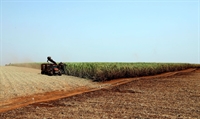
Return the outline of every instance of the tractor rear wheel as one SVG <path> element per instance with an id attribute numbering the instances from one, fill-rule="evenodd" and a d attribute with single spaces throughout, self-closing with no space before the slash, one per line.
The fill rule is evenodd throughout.
<path id="1" fill-rule="evenodd" d="M 53 75 L 53 71 L 50 71 L 49 74 L 49 76 L 52 76 Z"/>
<path id="2" fill-rule="evenodd" d="M 41 74 L 45 74 L 45 72 L 43 71 L 41 71 Z"/>
<path id="3" fill-rule="evenodd" d="M 60 76 L 63 74 L 60 72 L 57 74 Z"/>

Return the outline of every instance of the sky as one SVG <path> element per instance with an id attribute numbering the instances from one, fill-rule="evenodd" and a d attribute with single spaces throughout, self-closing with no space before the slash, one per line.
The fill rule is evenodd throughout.
<path id="1" fill-rule="evenodd" d="M 10 63 L 37 62 L 46 62 L 47 56 L 51 56 L 56 62 L 142 62 L 163 62 L 200 63 L 199 13 L 200 0 L 117 0 L 1 0 L 0 4 L 1 22 L 0 27 L 1 37 L 0 44 L 0 65 L 4 65 Z"/>

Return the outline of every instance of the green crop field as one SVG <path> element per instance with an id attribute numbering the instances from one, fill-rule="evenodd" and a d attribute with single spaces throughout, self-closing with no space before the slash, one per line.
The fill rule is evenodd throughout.
<path id="1" fill-rule="evenodd" d="M 179 63 L 67 63 L 67 74 L 70 75 L 84 78 L 91 79 L 95 81 L 102 81 L 120 78 L 129 78 L 133 77 L 146 76 L 158 74 L 166 72 L 176 71 L 185 69 L 197 67 L 193 64 Z"/>
<path id="2" fill-rule="evenodd" d="M 77 62 L 79 63 L 66 62 L 66 67 L 67 75 L 69 75 L 83 78 L 90 79 L 94 81 L 103 81 L 121 78 L 127 78 L 143 76 L 147 76 L 154 75 L 166 72 L 170 72 L 175 71 L 182 70 L 190 68 L 199 68 L 200 66 L 199 64 L 179 63 L 124 63 L 114 62 L 110 63 L 102 62 Z M 19 66 L 35 68 L 40 69 L 40 64 L 42 63 L 20 63 L 18 64 L 11 64 L 9 65 L 15 66 Z"/>

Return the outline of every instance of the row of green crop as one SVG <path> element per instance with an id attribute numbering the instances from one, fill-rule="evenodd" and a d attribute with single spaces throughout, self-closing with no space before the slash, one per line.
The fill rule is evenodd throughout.
<path id="1" fill-rule="evenodd" d="M 184 63 L 120 63 L 116 62 L 110 63 L 105 63 L 96 62 L 92 63 L 66 63 L 66 67 L 67 75 L 70 75 L 83 78 L 91 79 L 94 81 L 103 81 L 120 78 L 129 78 L 133 77 L 146 76 L 158 74 L 166 72 L 176 71 L 185 69 L 190 68 L 195 68 L 200 67 L 199 65 Z M 21 66 L 35 68 L 40 69 L 40 64 L 42 63 L 24 63 L 20 64 L 12 64 L 15 66 Z"/>
<path id="2" fill-rule="evenodd" d="M 67 68 L 66 68 L 68 76 L 69 75 L 85 78 L 90 79 L 91 79 L 95 81 L 103 81 L 120 78 L 128 78 L 133 77 L 146 76 L 158 74 L 166 72 L 176 71 L 194 67 L 195 65 L 183 63 L 67 63 Z"/>

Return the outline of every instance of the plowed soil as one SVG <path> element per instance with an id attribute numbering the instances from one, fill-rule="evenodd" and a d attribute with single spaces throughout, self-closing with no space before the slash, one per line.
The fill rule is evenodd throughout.
<path id="1" fill-rule="evenodd" d="M 12 67 L 1 67 L 1 85 L 0 119 L 24 118 L 39 119 L 56 119 L 61 118 L 66 119 L 89 118 L 87 119 L 100 118 L 153 118 L 200 118 L 200 70 L 189 69 L 179 72 L 171 72 L 155 76 L 143 77 L 124 79 L 120 79 L 102 83 L 96 83 L 89 80 L 67 76 L 60 76 L 51 77 L 39 74 L 38 70 L 26 68 Z"/>

